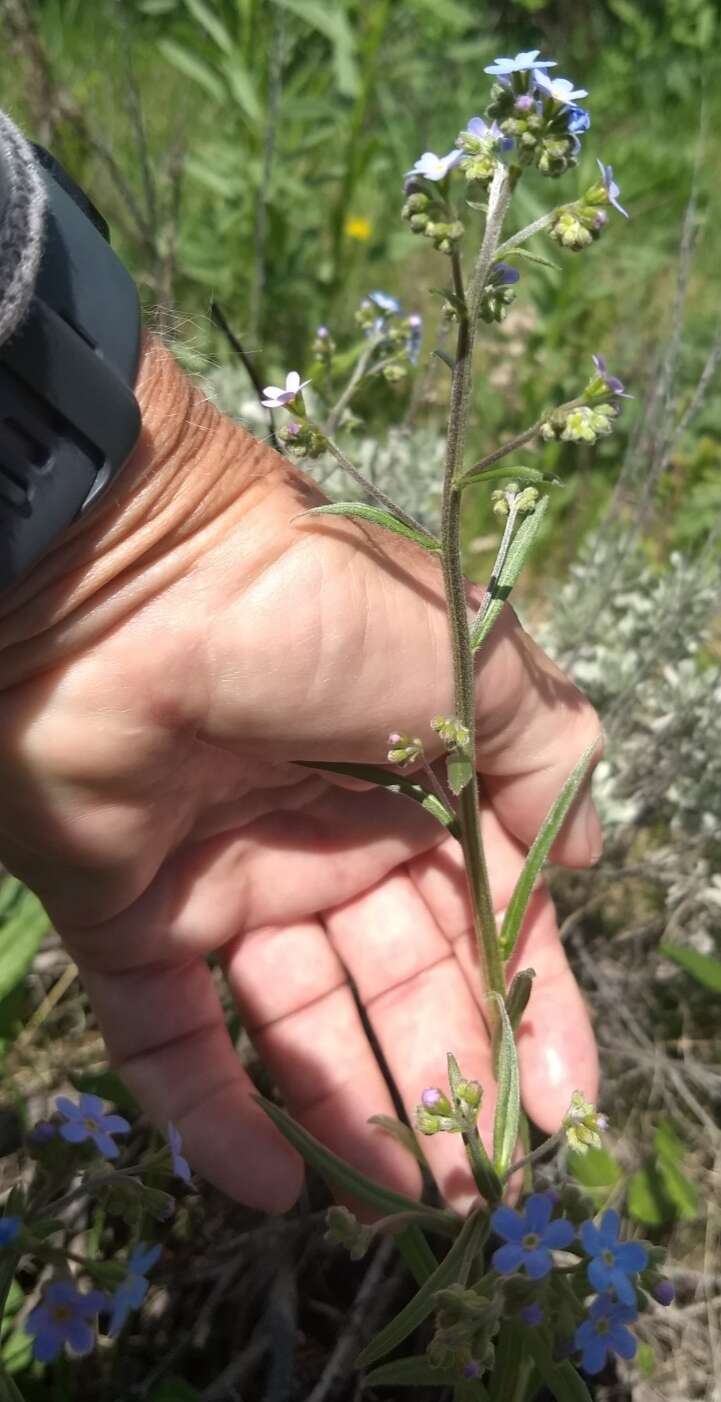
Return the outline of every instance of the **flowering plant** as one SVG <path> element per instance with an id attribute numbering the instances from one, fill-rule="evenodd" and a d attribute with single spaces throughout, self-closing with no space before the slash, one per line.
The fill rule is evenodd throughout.
<path id="1" fill-rule="evenodd" d="M 413 373 L 423 340 L 420 316 L 405 313 L 393 295 L 373 290 L 355 316 L 363 336 L 354 351 L 340 352 L 328 327 L 318 328 L 307 380 L 291 370 L 284 390 L 265 390 L 265 407 L 285 406 L 291 417 L 278 436 L 297 458 L 329 456 L 352 479 L 361 498 L 316 507 L 305 516 L 339 515 L 366 520 L 410 539 L 438 558 L 443 571 L 455 678 L 455 713 L 428 719 L 445 752 L 445 772 L 432 762 L 420 738 L 399 728 L 385 739 L 385 767 L 337 764 L 325 767 L 390 788 L 423 806 L 458 841 L 463 855 L 497 1090 L 492 1143 L 486 1145 L 478 1124 L 485 1087 L 465 1075 L 450 1051 L 447 1086 L 421 1090 L 414 1126 L 419 1135 L 454 1134 L 467 1158 L 479 1198 L 466 1217 L 389 1192 L 334 1156 L 276 1105 L 262 1101 L 267 1113 L 295 1146 L 339 1189 L 383 1214 L 369 1225 L 341 1206 L 328 1210 L 328 1236 L 359 1258 L 381 1234 L 393 1235 L 418 1281 L 417 1295 L 364 1349 L 358 1361 L 371 1384 L 454 1386 L 454 1397 L 533 1402 L 545 1387 L 560 1402 L 590 1397 L 581 1374 L 599 1375 L 612 1355 L 631 1360 L 637 1348 L 631 1326 L 641 1310 L 670 1299 L 657 1248 L 624 1237 L 620 1217 L 611 1207 L 596 1221 L 595 1207 L 557 1172 L 553 1188 L 546 1169 L 554 1149 L 568 1147 L 580 1155 L 600 1146 L 606 1121 L 578 1089 L 558 1133 L 534 1147 L 522 1112 L 517 1037 L 533 993 L 533 968 L 507 976 L 535 883 L 565 820 L 599 756 L 593 743 L 570 773 L 533 844 L 499 927 L 494 914 L 480 827 L 475 757 L 475 665 L 538 533 L 554 479 L 533 466 L 506 460 L 539 439 L 592 444 L 611 433 L 627 392 L 597 351 L 592 372 L 571 401 L 548 406 L 535 424 L 470 465 L 465 453 L 478 323 L 502 322 L 517 293 L 529 240 L 545 231 L 562 249 L 580 253 L 602 237 L 611 207 L 628 218 L 612 168 L 599 160 L 600 180 L 515 233 L 504 232 L 518 184 L 531 170 L 555 180 L 575 167 L 591 118 L 582 105 L 586 90 L 548 72 L 556 64 L 533 50 L 497 60 L 485 70 L 494 79 L 485 114 L 471 116 L 445 155 L 426 150 L 406 171 L 402 218 L 448 261 L 448 279 L 441 291 L 444 328 L 455 335 L 455 350 L 435 349 L 450 371 L 450 402 L 439 524 L 413 515 L 363 474 L 335 435 L 354 426 L 353 403 L 373 382 L 400 383 Z M 465 491 L 488 484 L 490 508 L 503 524 L 495 562 L 476 616 L 469 619 L 462 568 L 460 512 Z M 423 1356 L 389 1357 L 432 1315 L 436 1321 Z M 450 1242 L 440 1262 L 427 1236 Z M 392 1122 L 384 1127 L 407 1142 L 408 1128 Z"/>

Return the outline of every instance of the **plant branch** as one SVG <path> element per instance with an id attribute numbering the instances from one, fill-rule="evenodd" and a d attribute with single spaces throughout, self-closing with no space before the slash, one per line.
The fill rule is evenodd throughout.
<path id="1" fill-rule="evenodd" d="M 415 532 L 419 532 L 430 539 L 435 540 L 427 528 L 399 506 L 379 488 L 367 479 L 337 445 L 332 439 L 318 430 L 324 438 L 326 450 L 365 492 L 399 520 Z"/>
<path id="2" fill-rule="evenodd" d="M 523 244 L 537 233 L 541 232 L 557 220 L 562 206 L 553 209 L 540 217 L 498 246 L 494 255 L 498 258 Z"/>
<path id="3" fill-rule="evenodd" d="M 355 368 L 346 386 L 336 403 L 330 411 L 324 432 L 329 437 L 334 434 L 339 424 L 345 409 L 351 402 L 355 392 L 369 367 L 371 359 L 383 338 L 376 335 L 370 339 L 367 345 L 357 361 Z"/>
<path id="4" fill-rule="evenodd" d="M 503 1175 L 504 1185 L 517 1172 L 525 1169 L 529 1166 L 538 1162 L 554 1149 L 560 1145 L 564 1137 L 564 1131 L 560 1130 L 534 1150 L 513 1162 Z"/>

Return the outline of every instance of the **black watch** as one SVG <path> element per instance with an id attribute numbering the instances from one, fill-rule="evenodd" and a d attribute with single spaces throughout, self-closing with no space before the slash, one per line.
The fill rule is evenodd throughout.
<path id="1" fill-rule="evenodd" d="M 141 415 L 133 390 L 139 366 L 141 343 L 141 317 L 138 293 L 132 279 L 110 247 L 107 225 L 94 206 L 49 153 L 36 145 L 35 150 L 47 192 L 46 230 L 42 257 L 30 307 L 21 324 L 0 349 L 0 590 L 17 581 L 75 521 L 96 503 L 130 457 L 140 435 Z"/>

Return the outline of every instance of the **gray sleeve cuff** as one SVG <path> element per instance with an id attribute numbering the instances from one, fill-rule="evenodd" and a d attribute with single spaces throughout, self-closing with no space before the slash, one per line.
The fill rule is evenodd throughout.
<path id="1" fill-rule="evenodd" d="M 0 345 L 5 342 L 21 321 L 30 303 L 42 252 L 45 223 L 46 196 L 39 166 L 29 143 L 5 114 L 0 113 Z"/>

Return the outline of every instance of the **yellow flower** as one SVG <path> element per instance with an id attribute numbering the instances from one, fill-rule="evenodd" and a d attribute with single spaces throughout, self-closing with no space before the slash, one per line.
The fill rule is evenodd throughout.
<path id="1" fill-rule="evenodd" d="M 369 219 L 363 216 L 347 216 L 344 228 L 347 237 L 358 241 L 364 242 L 369 240 L 372 234 L 372 225 Z"/>

